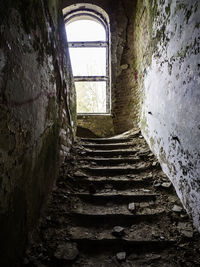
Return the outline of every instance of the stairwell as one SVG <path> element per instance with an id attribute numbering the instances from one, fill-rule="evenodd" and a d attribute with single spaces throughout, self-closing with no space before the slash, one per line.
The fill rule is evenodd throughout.
<path id="1" fill-rule="evenodd" d="M 154 156 L 148 147 L 139 130 L 135 130 L 123 135 L 112 138 L 81 139 L 77 145 L 72 159 L 70 159 L 71 167 L 66 169 L 67 163 L 62 166 L 59 179 L 50 199 L 47 210 L 41 221 L 40 226 L 30 238 L 23 265 L 28 266 L 74 266 L 107 267 L 122 266 L 126 267 L 145 266 L 200 266 L 199 246 L 200 242 L 199 234 L 194 229 L 191 222 L 178 199 L 171 183 L 162 171 Z"/>

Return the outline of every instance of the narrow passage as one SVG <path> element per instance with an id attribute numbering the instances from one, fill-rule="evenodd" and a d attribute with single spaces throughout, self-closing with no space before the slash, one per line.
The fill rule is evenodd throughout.
<path id="1" fill-rule="evenodd" d="M 200 238 L 178 199 L 171 183 L 162 171 L 159 164 L 148 147 L 139 130 L 135 130 L 114 138 L 100 139 L 80 139 L 74 148 L 73 156 L 61 167 L 60 174 L 56 187 L 52 194 L 46 211 L 35 234 L 30 238 L 23 265 L 28 266 L 67 266 L 78 267 L 82 266 L 93 267 L 112 267 L 121 266 L 125 267 L 148 266 L 200 266 Z"/>

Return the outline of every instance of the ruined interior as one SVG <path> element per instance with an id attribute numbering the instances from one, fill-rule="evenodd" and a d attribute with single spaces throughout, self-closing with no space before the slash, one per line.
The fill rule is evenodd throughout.
<path id="1" fill-rule="evenodd" d="M 81 0 L 23 0 L 15 1 L 9 0 L 0 2 L 0 186 L 0 222 L 1 266 L 137 266 L 200 266 L 199 247 L 200 217 L 200 120 L 199 116 L 200 96 L 200 0 Z M 107 102 L 105 114 L 77 114 L 76 84 L 78 77 L 74 77 L 65 27 L 69 15 L 74 12 L 92 12 L 101 19 L 106 21 L 108 37 L 102 45 L 107 47 L 108 54 L 107 73 L 102 77 L 94 78 L 106 82 Z"/>

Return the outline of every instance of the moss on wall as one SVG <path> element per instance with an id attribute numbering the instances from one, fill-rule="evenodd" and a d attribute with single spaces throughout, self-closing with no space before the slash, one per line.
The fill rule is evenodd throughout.
<path id="1" fill-rule="evenodd" d="M 19 1 L 7 1 L 1 2 L 1 11 L 5 10 L 0 19 L 3 31 L 0 32 L 0 106 L 1 110 L 0 117 L 0 226 L 1 253 L 0 266 L 18 266 L 18 258 L 22 255 L 28 232 L 32 230 L 37 222 L 56 177 L 59 164 L 70 152 L 74 136 L 74 128 L 76 123 L 74 107 L 76 102 L 69 58 L 66 47 L 66 39 L 61 11 L 57 0 L 32 1 L 23 0 Z M 66 153 L 60 157 L 61 144 Z"/>
<path id="2" fill-rule="evenodd" d="M 137 1 L 137 11 L 135 19 L 134 33 L 135 47 L 135 56 L 134 67 L 138 72 L 138 84 L 136 89 L 139 96 L 138 115 L 138 119 L 142 132 L 151 148 L 157 156 L 165 173 L 167 174 L 173 183 L 178 194 L 189 214 L 193 217 L 195 226 L 200 230 L 199 219 L 200 209 L 192 203 L 200 203 L 199 190 L 199 186 L 196 180 L 199 172 L 197 140 L 200 138 L 198 123 L 199 90 L 193 88 L 199 88 L 199 72 L 198 68 L 200 40 L 198 27 L 200 10 L 199 1 L 193 0 L 189 3 L 188 1 L 173 1 L 169 0 L 149 1 Z"/>

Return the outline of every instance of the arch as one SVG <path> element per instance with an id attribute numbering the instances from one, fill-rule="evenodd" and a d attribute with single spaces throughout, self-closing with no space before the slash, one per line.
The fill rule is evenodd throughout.
<path id="1" fill-rule="evenodd" d="M 66 27 L 67 35 L 69 35 L 68 45 L 70 54 L 73 72 L 77 95 L 78 111 L 79 114 L 110 114 L 111 108 L 111 94 L 110 83 L 111 79 L 110 74 L 110 27 L 109 18 L 106 12 L 98 6 L 91 4 L 75 4 L 63 9 L 64 20 Z M 98 28 L 103 27 L 105 35 L 105 38 L 96 38 L 92 39 L 92 37 L 86 34 L 85 36 L 89 36 L 87 41 L 86 37 L 80 39 L 81 33 L 73 40 L 72 36 L 76 36 L 73 33 L 73 25 L 76 30 L 75 24 L 83 24 L 87 22 L 87 26 L 82 31 L 86 30 L 89 26 L 94 25 Z M 87 62 L 86 56 L 82 56 L 88 51 L 90 52 L 90 56 L 95 57 L 95 52 L 100 55 L 96 57 L 105 67 L 105 71 L 103 70 L 99 71 L 94 68 L 90 67 L 91 71 L 80 71 L 81 67 L 81 63 L 77 64 L 78 66 L 74 63 L 76 57 L 83 58 Z M 84 108 L 81 109 L 79 104 L 83 101 L 86 106 L 86 101 L 92 101 L 88 105 L 88 109 Z M 86 92 L 90 95 L 88 88 L 94 93 L 95 97 L 91 100 L 86 96 Z M 70 36 L 70 27 L 72 28 Z M 99 64 L 95 64 L 96 68 Z M 105 58 L 105 65 L 104 62 L 104 56 Z M 86 97 L 84 98 L 84 93 Z"/>

